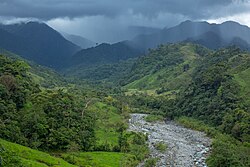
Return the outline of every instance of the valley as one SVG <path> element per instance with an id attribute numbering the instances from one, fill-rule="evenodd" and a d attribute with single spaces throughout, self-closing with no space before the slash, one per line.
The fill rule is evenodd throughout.
<path id="1" fill-rule="evenodd" d="M 141 30 L 153 32 L 140 35 L 132 39 L 111 44 L 106 43 L 98 44 L 84 38 L 67 34 L 62 35 L 58 32 L 44 23 L 34 22 L 6 25 L 0 25 L 0 166 L 9 167 L 65 166 L 90 167 L 192 167 L 250 167 L 250 161 L 250 76 L 250 57 L 249 46 L 250 28 L 234 22 L 227 22 L 219 24 L 211 24 L 207 22 L 200 22 L 184 21 L 176 26 L 162 29 L 135 28 Z M 230 26 L 238 31 L 230 31 Z"/>

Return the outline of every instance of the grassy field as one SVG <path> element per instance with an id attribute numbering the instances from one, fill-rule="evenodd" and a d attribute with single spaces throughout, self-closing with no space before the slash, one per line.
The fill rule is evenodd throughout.
<path id="1" fill-rule="evenodd" d="M 0 154 L 3 160 L 3 166 L 5 166 L 5 161 L 9 161 L 10 162 L 12 160 L 19 161 L 20 163 L 20 165 L 17 165 L 16 163 L 12 165 L 13 167 L 16 166 L 21 166 L 21 165 L 26 167 L 45 167 L 49 166 L 60 167 L 76 167 L 76 166 L 71 164 L 60 158 L 54 157 L 46 153 L 32 149 L 16 144 L 0 139 L 0 146 L 1 150 Z M 8 159 L 4 159 L 7 158 L 8 156 Z"/>
<path id="2" fill-rule="evenodd" d="M 133 159 L 134 156 L 129 154 L 122 153 L 108 152 L 86 152 L 82 153 L 78 153 L 64 154 L 61 156 L 66 160 L 73 163 L 78 166 L 95 167 L 119 167 L 126 166 L 125 164 L 127 163 L 129 159 Z"/>
<path id="3" fill-rule="evenodd" d="M 245 70 L 235 75 L 234 74 L 234 79 L 237 81 L 241 88 L 240 91 L 240 95 L 246 104 L 250 107 L 250 74 L 249 76 L 250 72 L 250 68 L 249 68 Z"/>
<path id="4" fill-rule="evenodd" d="M 85 167 L 111 167 L 126 166 L 127 163 L 134 160 L 134 156 L 129 154 L 114 152 L 91 152 L 69 153 L 65 153 L 60 154 L 60 158 L 49 155 L 49 154 L 16 144 L 0 139 L 0 145 L 1 151 L 0 155 L 3 161 L 3 166 L 10 166 L 16 167 L 20 166 L 31 167 L 46 167 L 50 166 L 57 167 L 80 167 L 78 166 Z M 9 162 L 8 165 L 5 164 L 5 160 Z M 8 155 L 8 159 L 4 159 L 7 157 Z"/>
<path id="5" fill-rule="evenodd" d="M 115 107 L 107 105 L 107 104 L 100 102 L 98 102 L 91 106 L 91 110 L 92 110 L 96 113 L 97 117 L 97 122 L 95 131 L 96 131 L 97 142 L 97 146 L 108 145 L 110 145 L 111 148 L 118 145 L 118 135 L 119 135 L 116 131 L 116 126 L 118 123 L 123 121 L 123 119 L 121 115 L 120 115 Z"/>

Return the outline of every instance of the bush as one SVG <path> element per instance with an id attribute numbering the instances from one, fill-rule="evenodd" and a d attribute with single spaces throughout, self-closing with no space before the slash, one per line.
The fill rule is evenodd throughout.
<path id="1" fill-rule="evenodd" d="M 249 155 L 250 147 L 245 146 L 241 143 L 240 143 L 231 137 L 224 135 L 218 135 L 214 140 L 212 146 L 212 152 L 207 161 L 208 166 L 219 167 L 223 166 L 232 167 L 246 167 L 250 166 L 250 159 Z"/>
<path id="2" fill-rule="evenodd" d="M 161 141 L 162 142 L 159 142 L 155 144 L 155 148 L 159 151 L 163 153 L 164 152 L 166 151 L 168 146 L 167 145 L 167 144 Z"/>
<path id="3" fill-rule="evenodd" d="M 150 158 L 148 159 L 147 159 L 145 163 L 145 167 L 155 167 L 158 160 L 157 158 Z"/>
<path id="4" fill-rule="evenodd" d="M 149 122 L 153 122 L 162 121 L 164 120 L 164 117 L 160 115 L 148 115 L 145 119 L 145 121 Z"/>

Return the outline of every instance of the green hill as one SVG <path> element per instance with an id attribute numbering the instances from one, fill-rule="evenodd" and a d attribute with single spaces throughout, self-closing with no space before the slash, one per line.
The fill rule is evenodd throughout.
<path id="1" fill-rule="evenodd" d="M 129 104 L 134 107 L 134 112 L 148 112 L 154 115 L 162 115 L 168 119 L 174 119 L 178 120 L 184 116 L 184 124 L 195 129 L 204 131 L 209 135 L 214 138 L 212 152 L 208 161 L 208 165 L 217 167 L 222 166 L 249 166 L 250 162 L 249 149 L 250 135 L 250 102 L 249 98 L 250 68 L 250 53 L 242 50 L 236 47 L 231 47 L 213 51 L 194 44 L 170 44 L 165 46 L 161 46 L 154 50 L 151 50 L 149 54 L 136 60 L 128 74 L 122 79 L 123 88 Z M 200 128 L 202 122 L 205 128 Z"/>
<path id="2" fill-rule="evenodd" d="M 149 54 L 140 58 L 134 63 L 133 67 L 127 76 L 123 79 L 123 83 L 124 87 L 128 89 L 149 90 L 154 90 L 159 94 L 170 91 L 177 91 L 182 87 L 189 84 L 191 81 L 191 74 L 194 69 L 205 56 L 203 53 L 210 54 L 212 51 L 198 45 L 188 44 L 171 44 L 169 45 L 162 45 L 158 48 L 149 52 Z"/>
<path id="3" fill-rule="evenodd" d="M 230 47 L 225 49 L 221 49 L 217 51 L 213 51 L 200 46 L 188 43 L 162 45 L 154 50 L 150 50 L 148 55 L 138 58 L 134 63 L 130 71 L 121 81 L 123 88 L 127 91 L 126 95 L 136 95 L 143 100 L 133 100 L 141 103 L 136 106 L 150 106 L 151 110 L 160 109 L 169 117 L 178 116 L 191 116 L 203 120 L 208 123 L 221 128 L 226 132 L 241 140 L 250 141 L 249 131 L 250 113 L 249 87 L 250 53 L 241 50 L 235 47 Z M 166 99 L 173 99 L 172 105 L 168 102 L 162 102 Z M 140 94 L 154 95 L 154 97 L 140 96 Z M 237 117 L 237 113 L 242 116 Z M 158 94 L 162 96 L 157 98 Z M 227 124 L 231 121 L 231 125 Z"/>

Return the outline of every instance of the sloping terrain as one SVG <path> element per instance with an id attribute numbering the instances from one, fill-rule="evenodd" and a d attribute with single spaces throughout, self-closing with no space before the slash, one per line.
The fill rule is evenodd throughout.
<path id="1" fill-rule="evenodd" d="M 123 81 L 124 87 L 129 89 L 148 90 L 153 90 L 158 92 L 158 94 L 170 91 L 178 91 L 182 87 L 189 84 L 191 81 L 191 74 L 195 68 L 199 63 L 206 55 L 212 52 L 198 45 L 188 44 L 182 43 L 184 44 L 172 44 L 164 46 L 164 44 L 155 50 L 153 50 L 147 55 L 140 58 L 136 61 L 128 74 Z"/>
<path id="2" fill-rule="evenodd" d="M 78 52 L 74 55 L 72 57 L 71 61 L 71 65 L 82 65 L 77 67 L 79 68 L 80 67 L 84 68 L 99 65 L 114 63 L 131 58 L 138 57 L 142 52 L 138 49 L 134 47 L 132 47 L 126 44 L 126 42 L 120 42 L 118 43 L 112 44 L 108 44 L 104 43 L 92 48 L 84 49 Z"/>
<path id="3" fill-rule="evenodd" d="M 118 163 L 127 166 L 135 166 L 143 159 L 147 156 L 148 152 L 145 134 L 127 132 L 128 107 L 116 99 L 110 96 L 104 91 L 98 91 L 85 85 L 76 85 L 60 79 L 53 71 L 33 64 L 31 66 L 23 59 L 18 56 L 6 51 L 3 52 L 9 56 L 0 55 L 0 141 L 0 158 L 4 166 L 13 166 L 17 167 L 26 166 L 73 166 L 116 167 Z M 55 79 L 55 85 L 46 85 Z M 55 155 L 58 159 L 50 155 Z M 37 150 L 48 152 L 45 153 Z"/>
<path id="4" fill-rule="evenodd" d="M 47 153 L 36 150 L 13 143 L 0 139 L 0 154 L 3 166 L 7 165 L 10 166 L 22 166 L 41 167 L 55 166 L 68 167 L 75 167 L 77 166 L 71 164 L 60 158 L 52 156 Z"/>
<path id="5" fill-rule="evenodd" d="M 26 23 L 17 24 L 9 25 L 0 25 L 0 47 L 10 51 L 23 57 L 29 60 L 31 60 L 41 65 L 43 65 L 57 69 L 64 67 L 67 63 L 69 59 L 76 51 L 80 50 L 80 47 L 79 47 L 65 39 L 62 35 L 47 25 L 43 23 L 33 22 Z"/>

